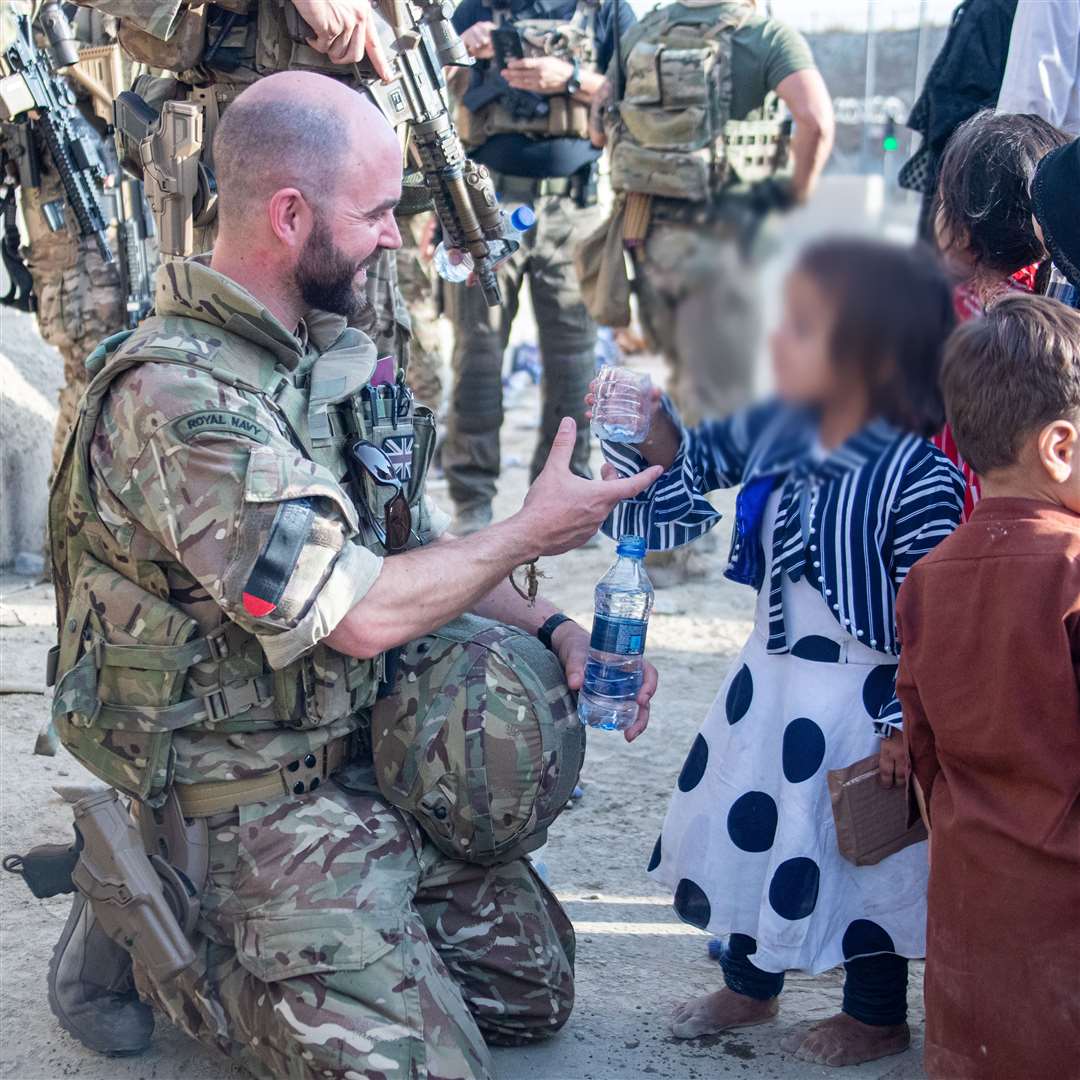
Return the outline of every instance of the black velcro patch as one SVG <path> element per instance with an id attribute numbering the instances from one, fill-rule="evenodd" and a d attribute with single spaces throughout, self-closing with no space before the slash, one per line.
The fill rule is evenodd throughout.
<path id="1" fill-rule="evenodd" d="M 295 499 L 280 504 L 265 547 L 255 564 L 244 589 L 242 599 L 245 611 L 255 617 L 264 617 L 275 610 L 292 575 L 312 528 L 315 512 L 309 499 Z"/>

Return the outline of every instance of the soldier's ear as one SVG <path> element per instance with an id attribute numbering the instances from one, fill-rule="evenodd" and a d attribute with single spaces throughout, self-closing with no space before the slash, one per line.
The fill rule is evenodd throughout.
<path id="1" fill-rule="evenodd" d="M 277 189 L 271 196 L 267 205 L 268 220 L 273 233 L 284 246 L 297 249 L 302 246 L 310 234 L 313 222 L 313 217 L 311 207 L 300 190 L 292 187 Z"/>

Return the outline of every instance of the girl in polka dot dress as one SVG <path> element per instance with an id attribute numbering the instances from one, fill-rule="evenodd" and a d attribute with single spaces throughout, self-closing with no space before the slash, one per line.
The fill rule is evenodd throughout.
<path id="1" fill-rule="evenodd" d="M 954 319 L 947 280 L 923 254 L 870 241 L 832 240 L 808 249 L 786 281 L 783 319 L 771 343 L 778 399 L 728 419 L 684 430 L 670 402 L 655 392 L 650 438 L 638 447 L 604 444 L 605 457 L 623 474 L 661 463 L 667 470 L 649 490 L 620 506 L 604 528 L 614 535 L 643 534 L 654 550 L 681 546 L 710 529 L 720 517 L 705 497 L 710 490 L 740 485 L 727 578 L 758 590 L 755 630 L 733 666 L 686 759 L 648 869 L 674 890 L 674 908 L 685 921 L 726 939 L 720 959 L 726 987 L 677 1009 L 672 1031 L 685 1039 L 775 1018 L 787 969 L 817 972 L 845 964 L 844 1011 L 794 1038 L 788 1048 L 804 1059 L 830 1065 L 852 1064 L 903 1051 L 911 1041 L 906 1021 L 907 958 L 924 954 L 927 870 L 926 844 L 913 845 L 873 866 L 853 866 L 839 853 L 825 773 L 879 752 L 883 784 L 902 783 L 906 773 L 895 684 L 898 651 L 893 601 L 910 567 L 954 529 L 962 513 L 964 484 L 958 470 L 926 439 L 943 424 L 937 381 L 941 349 Z"/>

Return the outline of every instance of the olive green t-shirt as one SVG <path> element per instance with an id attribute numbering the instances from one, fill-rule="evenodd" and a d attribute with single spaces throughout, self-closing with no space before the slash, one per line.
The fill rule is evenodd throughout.
<path id="1" fill-rule="evenodd" d="M 731 115 L 733 119 L 741 119 L 762 106 L 768 93 L 773 91 L 788 76 L 798 71 L 816 67 L 809 45 L 801 33 L 782 22 L 762 15 L 750 14 L 733 33 L 732 50 L 733 95 Z M 699 18 L 704 5 L 672 3 L 646 15 L 622 40 L 622 54 L 625 58 L 635 43 L 647 36 L 661 14 L 666 19 L 676 19 L 683 13 Z M 614 82 L 615 69 L 613 64 L 606 73 Z"/>

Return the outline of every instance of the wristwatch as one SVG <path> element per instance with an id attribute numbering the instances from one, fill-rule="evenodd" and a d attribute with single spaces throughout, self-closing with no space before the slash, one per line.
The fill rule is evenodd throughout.
<path id="1" fill-rule="evenodd" d="M 572 71 L 567 81 L 565 93 L 571 96 L 575 95 L 581 90 L 580 68 L 580 64 L 579 60 L 575 58 L 572 62 Z"/>
<path id="2" fill-rule="evenodd" d="M 563 613 L 556 613 L 548 618 L 536 632 L 536 636 L 547 649 L 555 652 L 552 640 L 552 636 L 555 630 L 564 623 L 572 621 L 569 616 Z"/>

